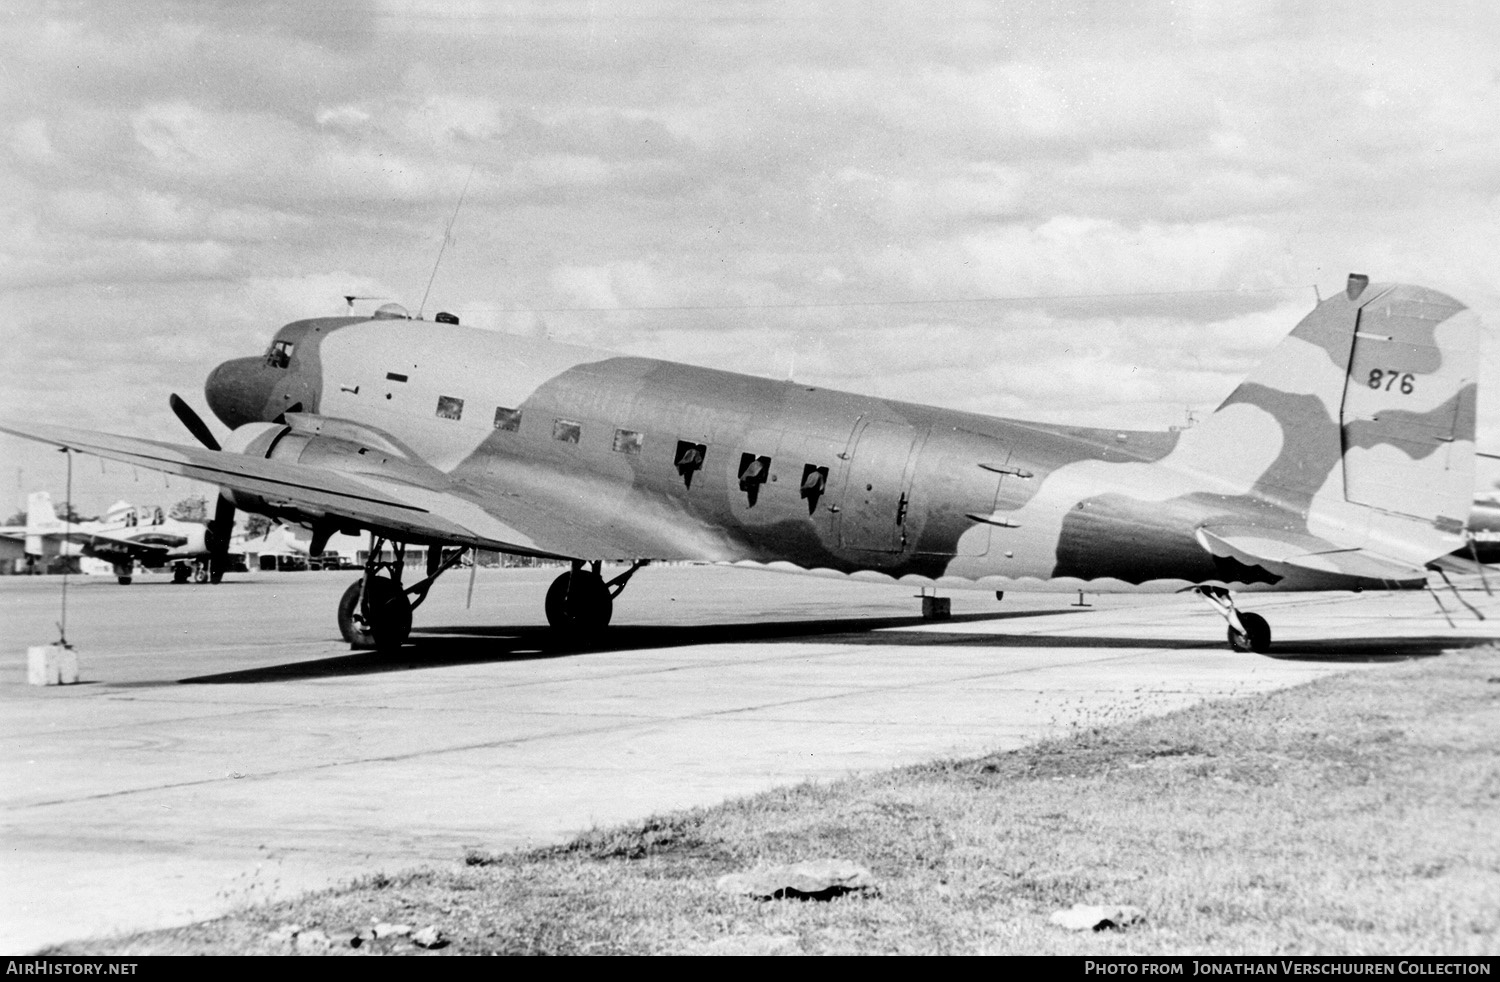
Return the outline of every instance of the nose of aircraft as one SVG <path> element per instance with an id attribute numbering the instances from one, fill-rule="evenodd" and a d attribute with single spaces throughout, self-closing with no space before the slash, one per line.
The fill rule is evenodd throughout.
<path id="1" fill-rule="evenodd" d="M 232 429 L 247 423 L 262 420 L 276 376 L 268 370 L 264 359 L 259 357 L 244 357 L 230 360 L 221 364 L 212 371 L 205 384 L 205 395 L 210 408 L 217 418 Z"/>

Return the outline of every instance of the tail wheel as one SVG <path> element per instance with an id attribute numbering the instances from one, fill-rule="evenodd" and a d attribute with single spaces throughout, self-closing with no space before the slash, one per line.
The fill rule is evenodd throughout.
<path id="1" fill-rule="evenodd" d="M 586 569 L 560 575 L 550 586 L 546 596 L 545 609 L 548 622 L 554 629 L 572 632 L 588 632 L 601 630 L 609 624 L 612 614 L 612 598 L 601 576 Z"/>
<path id="2" fill-rule="evenodd" d="M 371 577 L 367 581 L 362 577 L 353 582 L 342 595 L 338 608 L 338 623 L 342 636 L 355 649 L 391 651 L 400 647 L 409 637 L 412 621 L 412 609 L 409 598 L 401 587 L 387 577 Z M 365 614 L 360 611 L 361 582 L 366 583 Z"/>
<path id="3" fill-rule="evenodd" d="M 1241 652 L 1267 653 L 1271 646 L 1271 630 L 1265 618 L 1257 614 L 1239 611 L 1238 616 L 1244 631 L 1238 630 L 1231 625 L 1228 630 L 1228 640 L 1232 649 Z"/>

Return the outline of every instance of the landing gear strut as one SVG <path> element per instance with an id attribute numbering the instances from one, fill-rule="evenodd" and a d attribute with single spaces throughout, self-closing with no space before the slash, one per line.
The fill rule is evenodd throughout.
<path id="1" fill-rule="evenodd" d="M 363 574 L 346 589 L 338 605 L 338 622 L 341 634 L 353 649 L 374 649 L 384 652 L 396 651 L 409 638 L 413 610 L 424 601 L 433 582 L 461 558 L 466 550 L 459 548 L 443 561 L 441 546 L 431 546 L 428 551 L 427 576 L 409 588 L 403 587 L 401 579 L 404 568 L 405 544 L 392 541 L 394 560 L 387 563 L 381 559 L 386 539 L 372 537 Z"/>
<path id="2" fill-rule="evenodd" d="M 571 571 L 556 578 L 549 588 L 545 602 L 545 610 L 549 625 L 561 632 L 584 634 L 601 630 L 608 625 L 612 615 L 613 599 L 621 593 L 634 573 L 646 564 L 644 560 L 636 562 L 625 572 L 606 583 L 601 576 L 601 561 L 589 563 L 590 569 L 584 569 L 585 561 L 573 560 Z"/>
<path id="3" fill-rule="evenodd" d="M 1267 653 L 1271 647 L 1271 629 L 1265 618 L 1257 614 L 1239 611 L 1229 591 L 1222 587 L 1200 585 L 1194 588 L 1195 592 L 1211 605 L 1225 619 L 1228 626 L 1228 641 L 1231 649 L 1240 652 Z"/>

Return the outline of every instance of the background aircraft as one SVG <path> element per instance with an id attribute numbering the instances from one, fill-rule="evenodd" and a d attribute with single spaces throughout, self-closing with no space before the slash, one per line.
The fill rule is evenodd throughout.
<path id="1" fill-rule="evenodd" d="M 425 578 L 403 584 L 403 544 L 470 546 L 573 560 L 546 595 L 548 621 L 566 631 L 602 629 L 632 573 L 651 558 L 720 561 L 942 585 L 1101 591 L 1194 590 L 1224 616 L 1235 649 L 1267 651 L 1271 628 L 1234 602 L 1238 590 L 1426 589 L 1429 569 L 1457 569 L 1473 495 L 1479 320 L 1457 300 L 1420 286 L 1373 284 L 1352 274 L 1345 291 L 1320 303 L 1210 417 L 1179 432 L 1116 431 L 995 418 L 460 327 L 450 314 L 425 323 L 388 304 L 373 316 L 297 320 L 278 331 L 264 355 L 227 361 L 212 372 L 204 389 L 211 409 L 233 432 L 223 445 L 180 397 L 171 405 L 204 448 L 43 425 L 6 424 L 8 432 L 221 485 L 209 538 L 222 558 L 237 507 L 311 527 L 315 554 L 334 532 L 366 529 L 396 544 L 394 562 L 372 559 L 338 605 L 341 631 L 356 647 L 401 645 L 431 584 L 461 553 L 429 547 Z M 606 583 L 600 572 L 602 559 L 629 559 L 630 569 Z"/>
<path id="2" fill-rule="evenodd" d="M 1483 564 L 1500 563 L 1500 498 L 1492 494 L 1487 496 L 1478 496 L 1474 501 L 1468 525 L 1470 544 L 1460 551 L 1460 555 L 1468 555 L 1472 549 L 1472 558 Z"/>
<path id="3" fill-rule="evenodd" d="M 26 526 L 0 528 L 0 538 L 24 543 L 24 555 L 32 561 L 60 555 L 81 555 L 109 562 L 122 586 L 132 582 L 135 564 L 154 569 L 173 564 L 176 582 L 184 582 L 196 572 L 200 581 L 207 578 L 210 553 L 205 525 L 168 518 L 160 507 L 134 508 L 124 501 L 112 505 L 102 520 L 65 523 L 56 513 L 48 491 L 29 494 Z"/>

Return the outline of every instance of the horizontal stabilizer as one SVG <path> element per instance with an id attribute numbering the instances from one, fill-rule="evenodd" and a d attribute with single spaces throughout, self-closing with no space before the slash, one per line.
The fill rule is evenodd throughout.
<path id="1" fill-rule="evenodd" d="M 1200 545 L 1212 555 L 1232 559 L 1245 564 L 1266 567 L 1287 567 L 1374 580 L 1395 581 L 1425 580 L 1426 572 L 1420 567 L 1374 555 L 1365 550 L 1344 548 L 1304 532 L 1248 526 L 1199 527 L 1196 534 Z"/>
<path id="2" fill-rule="evenodd" d="M 1439 558 L 1427 564 L 1429 569 L 1462 575 L 1485 575 L 1486 571 L 1484 566 L 1471 559 L 1458 555 L 1447 555 Z"/>

